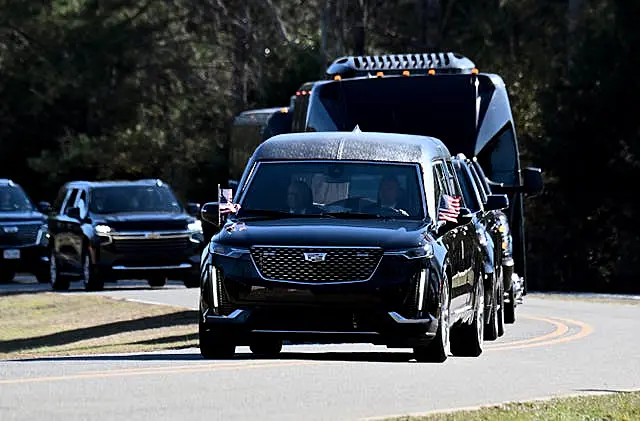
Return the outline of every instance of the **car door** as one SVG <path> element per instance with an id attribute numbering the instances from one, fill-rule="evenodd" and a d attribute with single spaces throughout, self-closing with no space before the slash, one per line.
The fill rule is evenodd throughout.
<path id="1" fill-rule="evenodd" d="M 476 277 L 478 276 L 476 263 L 478 250 L 477 243 L 475 236 L 475 225 L 473 220 L 464 224 L 458 224 L 458 241 L 460 249 L 460 264 L 464 274 L 464 286 L 466 295 L 468 299 L 467 304 L 473 306 L 473 293 L 475 286 Z M 447 171 L 447 188 L 450 196 L 456 197 L 460 198 L 460 207 L 469 209 L 462 192 L 454 169 L 451 161 L 447 159 L 445 168 Z"/>
<path id="2" fill-rule="evenodd" d="M 74 187 L 70 187 L 67 192 L 60 209 L 56 214 L 52 236 L 54 245 L 54 250 L 59 267 L 62 272 L 77 272 L 73 233 L 74 219 L 68 215 L 69 209 L 73 208 L 78 197 L 79 189 Z"/>
<path id="3" fill-rule="evenodd" d="M 487 203 L 487 199 L 491 192 L 488 188 L 485 175 L 480 173 L 473 163 L 469 163 L 468 168 L 471 175 L 477 188 L 479 197 L 484 211 L 484 219 L 487 231 L 494 247 L 494 255 L 493 262 L 496 272 L 500 270 L 502 263 L 502 234 L 500 231 L 500 226 L 499 215 L 503 211 L 494 211 L 484 209 L 484 205 Z"/>
<path id="4" fill-rule="evenodd" d="M 442 214 L 440 206 L 443 200 L 443 195 L 450 194 L 445 166 L 443 161 L 433 161 L 435 199 L 437 223 L 439 227 L 438 231 L 441 236 L 443 242 L 448 251 L 448 258 L 451 277 L 451 298 L 450 309 L 455 318 L 469 305 L 469 293 L 466 284 L 466 278 L 465 269 L 461 259 L 461 248 L 459 228 L 455 223 L 447 223 Z"/>
<path id="5" fill-rule="evenodd" d="M 82 271 L 82 261 L 84 250 L 84 239 L 83 228 L 84 222 L 87 216 L 88 206 L 88 193 L 85 187 L 77 190 L 77 193 L 72 208 L 78 208 L 78 214 L 73 216 L 69 216 L 68 229 L 69 240 L 71 244 L 72 250 L 71 263 L 76 271 Z"/>

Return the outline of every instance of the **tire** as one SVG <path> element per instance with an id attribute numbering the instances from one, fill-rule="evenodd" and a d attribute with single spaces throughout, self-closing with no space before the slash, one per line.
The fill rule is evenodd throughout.
<path id="1" fill-rule="evenodd" d="M 508 302 L 505 302 L 504 307 L 504 323 L 511 324 L 515 323 L 516 319 L 515 307 L 516 307 L 515 297 L 515 293 L 512 286 L 508 293 Z"/>
<path id="2" fill-rule="evenodd" d="M 186 288 L 199 288 L 200 286 L 200 277 L 199 273 L 194 275 L 186 277 L 183 281 L 184 284 Z"/>
<path id="3" fill-rule="evenodd" d="M 51 276 L 49 271 L 48 268 L 45 268 L 35 273 L 36 278 L 39 284 L 47 284 L 51 282 Z"/>
<path id="4" fill-rule="evenodd" d="M 51 253 L 50 260 L 50 283 L 53 290 L 58 291 L 65 291 L 69 289 L 70 283 L 70 278 L 64 275 L 61 275 L 55 254 L 56 253 Z"/>
<path id="5" fill-rule="evenodd" d="M 85 249 L 82 260 L 82 265 L 83 271 L 82 278 L 85 290 L 90 291 L 102 291 L 104 288 L 104 279 L 100 275 L 91 260 L 89 251 Z"/>
<path id="6" fill-rule="evenodd" d="M 234 357 L 236 345 L 227 340 L 220 335 L 206 330 L 201 321 L 199 324 L 199 346 L 202 357 L 206 359 L 228 359 Z"/>
<path id="7" fill-rule="evenodd" d="M 453 329 L 451 333 L 451 351 L 454 356 L 477 357 L 482 354 L 482 349 L 484 330 L 484 284 L 481 279 L 478 283 L 478 288 L 476 295 L 474 314 L 471 324 L 464 324 Z"/>
<path id="8" fill-rule="evenodd" d="M 1 271 L 0 269 L 0 283 L 6 283 L 11 282 L 15 278 L 16 272 L 13 270 L 2 269 Z"/>
<path id="9" fill-rule="evenodd" d="M 445 274 L 441 296 L 441 309 L 438 321 L 438 327 L 436 335 L 427 345 L 414 347 L 414 358 L 419 362 L 423 362 L 442 363 L 446 360 L 450 351 L 450 303 L 449 282 L 448 275 Z"/>
<path id="10" fill-rule="evenodd" d="M 250 349 L 255 356 L 266 357 L 275 357 L 281 352 L 283 344 L 282 340 L 274 339 L 261 338 L 259 339 L 254 339 L 250 345 Z"/>
<path id="11" fill-rule="evenodd" d="M 150 287 L 156 288 L 160 288 L 165 286 L 167 282 L 167 277 L 159 276 L 156 276 L 152 277 L 147 280 Z"/>
<path id="12" fill-rule="evenodd" d="M 488 315 L 484 330 L 484 340 L 495 341 L 501 334 L 501 327 L 500 326 L 502 319 L 501 311 L 502 312 L 501 302 L 499 298 L 501 291 L 500 285 L 498 284 L 498 280 L 494 273 L 492 275 L 491 290 L 485 290 L 485 303 L 490 303 L 490 312 Z"/>

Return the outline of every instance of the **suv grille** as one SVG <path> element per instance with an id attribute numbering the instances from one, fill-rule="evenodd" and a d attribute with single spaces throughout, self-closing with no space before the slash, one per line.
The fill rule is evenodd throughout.
<path id="1" fill-rule="evenodd" d="M 0 227 L 0 246 L 21 246 L 35 244 L 37 239 L 38 231 L 42 225 L 41 223 L 33 224 L 19 224 L 3 223 Z M 17 232 L 6 232 L 4 228 L 17 228 Z"/>
<path id="2" fill-rule="evenodd" d="M 180 252 L 185 250 L 189 247 L 190 239 L 186 236 L 186 237 L 158 239 L 114 239 L 113 244 L 114 252 L 123 253 L 161 254 L 169 254 L 173 252 Z"/>
<path id="3" fill-rule="evenodd" d="M 369 279 L 373 274 L 382 257 L 383 251 L 378 248 L 313 248 L 291 247 L 258 247 L 251 248 L 251 255 L 258 270 L 265 279 L 273 280 L 312 283 L 328 283 L 364 281 Z M 305 259 L 305 253 L 319 253 L 324 254 L 324 260 L 315 262 Z"/>

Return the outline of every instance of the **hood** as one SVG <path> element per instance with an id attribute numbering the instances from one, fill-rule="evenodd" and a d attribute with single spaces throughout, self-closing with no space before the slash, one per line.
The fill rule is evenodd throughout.
<path id="1" fill-rule="evenodd" d="M 144 231 L 185 230 L 188 223 L 192 222 L 194 218 L 186 214 L 166 213 L 128 213 L 126 214 L 119 214 L 107 215 L 96 219 L 100 223 L 104 223 L 108 225 L 115 231 Z"/>
<path id="2" fill-rule="evenodd" d="M 42 213 L 35 211 L 22 211 L 16 212 L 14 211 L 10 212 L 6 212 L 0 211 L 0 223 L 5 222 L 46 222 L 46 217 Z"/>
<path id="3" fill-rule="evenodd" d="M 296 219 L 249 221 L 233 223 L 229 221 L 213 239 L 223 244 L 240 247 L 249 247 L 255 245 L 327 246 L 380 246 L 387 250 L 415 247 L 429 240 L 426 224 L 421 221 L 409 221 L 371 220 L 359 221 L 358 220 L 322 219 Z"/>

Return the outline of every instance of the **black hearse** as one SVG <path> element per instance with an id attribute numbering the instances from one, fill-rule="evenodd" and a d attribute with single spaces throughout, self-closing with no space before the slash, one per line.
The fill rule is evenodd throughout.
<path id="1" fill-rule="evenodd" d="M 87 290 L 101 290 L 106 282 L 122 279 L 146 279 L 151 287 L 163 287 L 168 279 L 181 279 L 187 287 L 199 287 L 199 263 L 205 244 L 200 220 L 196 217 L 200 211 L 200 206 L 192 202 L 184 208 L 168 185 L 157 178 L 131 181 L 103 181 L 99 182 L 77 181 L 66 183 L 60 190 L 49 217 L 50 245 L 50 277 L 53 290 L 67 290 L 72 280 L 82 280 Z"/>
<path id="2" fill-rule="evenodd" d="M 419 361 L 445 361 L 449 347 L 454 355 L 478 356 L 482 351 L 484 307 L 483 264 L 469 210 L 454 203 L 462 197 L 451 166 L 451 156 L 442 142 L 434 138 L 398 134 L 338 132 L 276 135 L 259 146 L 251 157 L 240 182 L 236 203 L 207 203 L 202 208 L 203 219 L 218 224 L 221 209 L 231 213 L 211 241 L 202 261 L 199 329 L 201 354 L 206 358 L 228 358 L 234 354 L 236 345 L 248 344 L 256 354 L 276 354 L 281 350 L 282 340 L 367 342 L 395 347 L 412 347 Z"/>
<path id="3" fill-rule="evenodd" d="M 493 193 L 507 193 L 510 205 L 506 211 L 513 234 L 513 252 L 516 272 L 526 279 L 526 255 L 523 202 L 524 194 L 538 193 L 542 188 L 541 171 L 537 168 L 521 168 L 516 132 L 506 87 L 500 75 L 479 72 L 472 60 L 458 54 L 448 52 L 423 54 L 394 54 L 378 56 L 354 56 L 337 58 L 327 69 L 327 80 L 310 82 L 302 86 L 304 94 L 295 104 L 292 131 L 351 131 L 357 125 L 364 131 L 412 134 L 439 137 L 453 154 L 462 153 L 469 157 L 477 157 L 489 178 L 496 183 Z"/>

